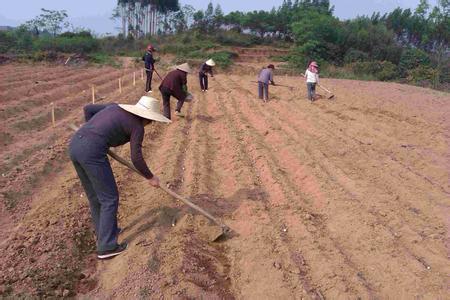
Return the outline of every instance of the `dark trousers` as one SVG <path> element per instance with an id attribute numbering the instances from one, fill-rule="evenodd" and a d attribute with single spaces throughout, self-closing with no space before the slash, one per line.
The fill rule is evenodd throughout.
<path id="1" fill-rule="evenodd" d="M 69 147 L 70 157 L 84 189 L 89 201 L 91 216 L 95 228 L 97 239 L 97 251 L 106 251 L 115 249 L 117 246 L 118 229 L 117 231 L 117 215 L 119 199 L 118 191 L 115 179 L 108 159 L 104 147 L 99 145 L 93 138 L 88 138 L 81 133 L 77 132 L 72 139 Z"/>
<path id="2" fill-rule="evenodd" d="M 150 71 L 146 70 L 146 86 L 145 91 L 147 92 L 151 90 L 152 90 L 151 84 L 152 86 L 152 81 L 153 71 Z"/>
<path id="3" fill-rule="evenodd" d="M 161 90 L 160 91 L 162 96 L 163 102 L 163 113 L 166 118 L 171 119 L 170 101 L 170 97 L 173 95 L 168 91 L 163 89 Z M 184 103 L 184 100 L 178 100 L 177 102 L 176 111 L 181 112 L 181 109 Z"/>
<path id="4" fill-rule="evenodd" d="M 258 93 L 259 99 L 261 99 L 268 100 L 269 96 L 269 90 L 268 92 L 269 87 L 268 84 L 262 82 L 258 82 Z"/>
<path id="5" fill-rule="evenodd" d="M 207 90 L 208 88 L 208 77 L 207 75 L 203 73 L 199 73 L 199 78 L 201 90 Z"/>
<path id="6" fill-rule="evenodd" d="M 316 83 L 312 83 L 308 82 L 307 84 L 308 98 L 309 100 L 313 101 L 315 97 Z"/>

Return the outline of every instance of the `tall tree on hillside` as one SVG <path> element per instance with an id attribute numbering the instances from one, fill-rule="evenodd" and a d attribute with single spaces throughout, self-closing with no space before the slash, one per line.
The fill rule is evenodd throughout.
<path id="1" fill-rule="evenodd" d="M 66 11 L 64 10 L 59 11 L 55 10 L 49 10 L 41 8 L 42 13 L 38 16 L 31 20 L 26 22 L 24 25 L 31 31 L 38 35 L 43 32 L 47 32 L 53 36 L 55 36 L 60 33 L 63 29 L 68 28 L 70 25 L 66 20 L 68 16 Z"/>
<path id="2" fill-rule="evenodd" d="M 136 39 L 145 35 L 156 35 L 161 22 L 160 21 L 161 16 L 167 18 L 167 15 L 175 11 L 179 10 L 179 4 L 178 0 L 118 0 L 117 8 L 115 10 L 113 14 L 113 18 L 118 18 L 121 20 L 122 34 L 125 36 L 130 35 Z"/>

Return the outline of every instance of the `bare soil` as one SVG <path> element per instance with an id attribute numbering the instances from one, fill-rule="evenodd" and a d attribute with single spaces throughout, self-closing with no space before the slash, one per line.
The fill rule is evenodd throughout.
<path id="1" fill-rule="evenodd" d="M 400 84 L 324 79 L 323 84 L 337 95 L 330 101 L 324 92 L 314 104 L 307 102 L 304 81 L 297 77 L 277 76 L 274 81 L 296 88 L 270 87 L 270 102 L 258 101 L 254 75 L 218 74 L 210 81 L 210 91 L 201 93 L 194 73 L 189 79 L 189 87 L 197 99 L 184 105 L 185 118 L 176 118 L 171 125 L 153 124 L 148 127 L 144 144 L 144 155 L 155 174 L 175 190 L 222 219 L 234 231 L 218 242 L 209 242 L 206 233 L 211 225 L 206 218 L 190 210 L 117 163 L 112 162 L 120 192 L 119 224 L 124 229 L 120 237 L 131 245 L 124 254 L 107 261 L 96 261 L 92 229 L 86 197 L 65 152 L 71 134 L 64 126 L 71 122 L 82 123 L 82 106 L 90 102 L 90 85 L 95 84 L 100 102 L 134 103 L 143 93 L 143 83 L 138 75 L 137 87 L 132 85 L 132 64 L 123 69 L 36 66 L 33 77 L 24 65 L 7 64 L 0 67 L 0 121 L 1 125 L 0 176 L 0 296 L 107 298 L 304 299 L 408 299 L 412 298 L 443 299 L 448 297 L 450 268 L 450 94 Z M 49 102 L 55 102 L 58 109 L 56 128 L 52 127 L 49 112 Z M 125 146 L 115 150 L 122 156 L 129 158 L 129 148 Z M 124 77 L 124 91 L 118 94 L 117 78 Z M 160 98 L 155 80 L 154 97 Z"/>

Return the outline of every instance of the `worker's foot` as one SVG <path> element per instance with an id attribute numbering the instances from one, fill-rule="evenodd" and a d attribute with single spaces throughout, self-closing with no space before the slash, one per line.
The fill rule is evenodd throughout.
<path id="1" fill-rule="evenodd" d="M 207 90 L 209 89 L 205 89 L 205 92 L 209 91 Z"/>
<path id="2" fill-rule="evenodd" d="M 106 251 L 98 251 L 97 256 L 100 259 L 104 259 L 111 258 L 120 254 L 124 252 L 127 248 L 128 244 L 126 242 L 122 242 L 124 243 L 119 244 L 115 249 Z"/>
<path id="3" fill-rule="evenodd" d="M 202 92 L 205 92 L 204 88 L 203 90 L 202 88 Z"/>
<path id="4" fill-rule="evenodd" d="M 148 90 L 150 91 L 147 91 L 147 93 L 152 93 L 152 90 Z"/>
<path id="5" fill-rule="evenodd" d="M 175 115 L 179 117 L 183 117 L 186 116 L 182 113 L 178 111 L 175 111 Z"/>

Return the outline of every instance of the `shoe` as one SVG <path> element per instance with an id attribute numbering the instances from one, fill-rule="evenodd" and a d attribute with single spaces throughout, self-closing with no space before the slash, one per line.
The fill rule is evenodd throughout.
<path id="1" fill-rule="evenodd" d="M 204 92 L 206 91 L 202 89 L 202 92 Z"/>
<path id="2" fill-rule="evenodd" d="M 175 110 L 175 115 L 179 117 L 184 117 L 185 115 L 183 113 L 176 111 Z"/>
<path id="3" fill-rule="evenodd" d="M 150 91 L 147 91 L 147 93 L 152 93 L 152 90 L 148 90 Z"/>
<path id="4" fill-rule="evenodd" d="M 205 89 L 205 92 L 209 91 L 207 90 L 209 89 Z"/>
<path id="5" fill-rule="evenodd" d="M 122 243 L 116 246 L 116 248 L 112 250 L 102 251 L 98 251 L 97 254 L 98 259 L 104 259 L 111 258 L 120 254 L 124 252 L 127 248 L 128 244 L 125 242 Z"/>

